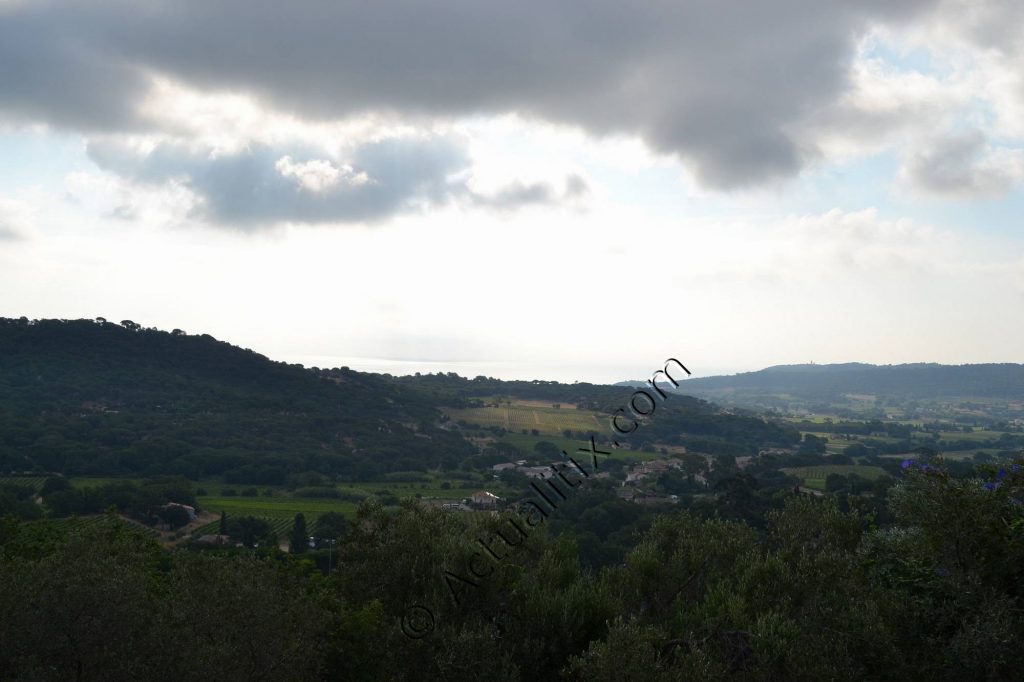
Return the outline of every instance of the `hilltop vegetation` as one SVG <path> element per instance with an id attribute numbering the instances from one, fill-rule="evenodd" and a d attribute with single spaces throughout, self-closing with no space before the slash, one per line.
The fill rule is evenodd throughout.
<path id="1" fill-rule="evenodd" d="M 69 475 L 118 476 L 180 475 L 195 480 L 214 476 L 233 484 L 281 485 L 291 477 L 310 472 L 348 480 L 379 480 L 388 473 L 454 469 L 478 451 L 452 423 L 445 424 L 442 409 L 473 409 L 495 394 L 577 405 L 582 411 L 573 435 L 614 436 L 603 423 L 630 395 L 621 387 L 536 381 L 504 381 L 483 377 L 468 379 L 452 374 L 398 377 L 357 372 L 346 368 L 312 369 L 271 361 L 262 355 L 201 335 L 145 329 L 129 321 L 117 324 L 103 320 L 30 320 L 0 319 L 0 471 L 60 472 Z M 764 445 L 785 446 L 800 440 L 797 430 L 749 415 L 729 414 L 702 400 L 674 395 L 637 431 L 620 439 L 640 451 L 656 442 L 693 447 L 710 453 L 753 454 Z"/>
<path id="2" fill-rule="evenodd" d="M 142 328 L 127 321 L 120 325 L 101 320 L 22 320 L 0 319 L 0 470 L 63 472 L 67 474 L 116 475 L 179 474 L 193 479 L 217 475 L 232 483 L 281 484 L 289 474 L 311 471 L 363 480 L 392 471 L 454 466 L 473 450 L 458 434 L 438 428 L 439 415 L 431 399 L 380 376 L 342 369 L 320 372 L 271 361 L 259 354 L 220 342 L 209 336 Z"/>

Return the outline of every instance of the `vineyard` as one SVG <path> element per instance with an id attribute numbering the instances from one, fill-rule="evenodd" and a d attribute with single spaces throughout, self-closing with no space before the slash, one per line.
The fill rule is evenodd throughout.
<path id="1" fill-rule="evenodd" d="M 266 522 L 271 528 L 274 534 L 282 538 L 288 535 L 291 531 L 294 520 L 293 518 L 275 517 L 262 516 L 253 514 L 241 514 L 241 516 L 252 516 Z M 219 519 L 202 526 L 192 532 L 193 536 L 220 534 L 220 521 Z M 307 516 L 307 530 L 310 535 L 315 535 L 316 527 L 316 519 Z"/>
<path id="2" fill-rule="evenodd" d="M 32 521 L 28 523 L 46 523 L 59 530 L 84 529 L 100 525 L 109 520 L 108 514 L 95 514 L 97 515 L 62 517 L 45 519 L 37 521 Z M 117 521 L 134 530 L 154 538 L 160 537 L 161 533 L 156 529 L 148 527 L 138 522 L 132 521 L 116 516 Z"/>
<path id="3" fill-rule="evenodd" d="M 847 475 L 854 474 L 866 479 L 873 480 L 886 474 L 885 470 L 877 466 L 861 465 L 819 465 L 817 466 L 791 467 L 780 469 L 785 473 L 802 479 L 807 487 L 824 491 L 826 478 L 831 474 Z"/>
<path id="4" fill-rule="evenodd" d="M 199 503 L 205 511 L 218 515 L 224 511 L 228 517 L 238 518 L 244 516 L 251 516 L 266 521 L 278 535 L 283 536 L 290 530 L 296 514 L 303 513 L 310 531 L 315 529 L 317 517 L 326 512 L 338 512 L 350 517 L 354 514 L 357 504 L 351 502 L 327 499 L 314 499 L 283 497 L 267 498 L 209 497 L 199 497 Z M 219 519 L 199 528 L 194 534 L 217 534 L 219 530 Z"/>
<path id="5" fill-rule="evenodd" d="M 10 484 L 27 487 L 31 487 L 33 491 L 38 492 L 47 478 L 44 476 L 0 476 L 0 485 L 6 484 Z"/>

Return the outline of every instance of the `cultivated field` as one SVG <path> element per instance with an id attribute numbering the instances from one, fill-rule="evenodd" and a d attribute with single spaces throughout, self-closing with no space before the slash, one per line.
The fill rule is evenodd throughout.
<path id="1" fill-rule="evenodd" d="M 34 491 L 38 492 L 47 478 L 43 476 L 0 476 L 0 484 L 11 484 L 27 488 L 31 487 Z"/>
<path id="2" fill-rule="evenodd" d="M 550 406 L 545 407 L 521 402 L 515 402 L 510 405 L 495 407 L 460 409 L 451 409 L 446 411 L 452 420 L 461 420 L 484 427 L 498 426 L 510 431 L 520 432 L 524 429 L 529 431 L 536 430 L 540 433 L 556 435 L 567 429 L 574 431 L 604 431 L 608 429 L 607 418 L 591 411 L 568 408 L 557 409 Z"/>

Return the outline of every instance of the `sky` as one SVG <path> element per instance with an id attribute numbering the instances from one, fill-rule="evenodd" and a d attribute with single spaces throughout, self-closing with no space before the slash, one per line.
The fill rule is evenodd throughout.
<path id="1" fill-rule="evenodd" d="M 0 315 L 8 317 L 131 320 L 144 326 L 207 334 L 285 362 L 402 374 L 440 371 L 514 379 L 611 382 L 648 375 L 674 356 L 700 377 L 792 363 L 1024 362 L 1024 3 L 970 0 L 775 0 L 771 2 L 535 0 L 347 1 L 0 0 Z"/>

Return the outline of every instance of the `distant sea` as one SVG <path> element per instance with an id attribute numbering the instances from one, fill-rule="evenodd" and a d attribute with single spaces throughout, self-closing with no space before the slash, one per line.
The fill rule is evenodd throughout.
<path id="1" fill-rule="evenodd" d="M 358 371 L 390 374 L 400 376 L 441 372 L 445 373 L 454 372 L 461 376 L 471 378 L 481 375 L 506 380 L 556 380 L 564 383 L 583 382 L 602 384 L 612 384 L 626 380 L 644 380 L 660 367 L 665 358 L 650 358 L 646 365 L 617 366 L 611 365 L 550 365 L 512 361 L 431 361 L 425 360 L 325 355 L 284 355 L 273 359 L 308 367 L 331 368 L 346 367 Z M 746 368 L 740 370 L 719 368 L 710 370 L 696 366 L 684 358 L 678 358 L 688 367 L 695 377 L 705 377 L 751 370 Z"/>

